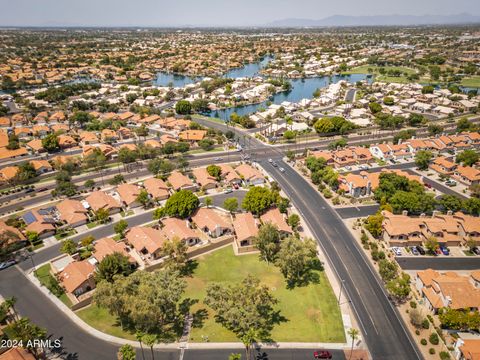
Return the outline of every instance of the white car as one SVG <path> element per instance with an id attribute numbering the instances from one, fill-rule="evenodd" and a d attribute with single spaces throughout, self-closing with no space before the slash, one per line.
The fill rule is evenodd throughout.
<path id="1" fill-rule="evenodd" d="M 393 247 L 390 249 L 394 252 L 396 256 L 400 256 L 402 255 L 402 251 L 401 248 L 397 247 Z"/>
<path id="2" fill-rule="evenodd" d="M 16 261 L 14 260 L 10 260 L 0 263 L 0 270 L 6 269 L 7 268 L 16 264 Z"/>
<path id="3" fill-rule="evenodd" d="M 285 173 L 285 169 L 283 167 L 279 167 L 279 171 L 283 173 L 284 171 Z"/>
<path id="4" fill-rule="evenodd" d="M 273 161 L 270 157 L 268 160 L 269 163 L 272 163 Z"/>
<path id="5" fill-rule="evenodd" d="M 217 157 L 213 159 L 216 161 L 221 161 L 224 159 L 220 157 Z"/>

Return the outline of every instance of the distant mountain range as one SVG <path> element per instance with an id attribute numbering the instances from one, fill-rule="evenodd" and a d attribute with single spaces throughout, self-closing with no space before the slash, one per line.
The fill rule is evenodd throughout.
<path id="1" fill-rule="evenodd" d="M 308 19 L 300 19 L 292 18 L 274 21 L 266 26 L 275 27 L 318 27 L 371 26 L 418 25 L 455 24 L 476 24 L 480 23 L 480 16 L 476 16 L 464 13 L 461 14 L 444 16 L 440 15 L 423 15 L 419 16 L 411 15 L 392 15 L 370 16 L 351 16 L 335 15 L 318 20 Z"/>

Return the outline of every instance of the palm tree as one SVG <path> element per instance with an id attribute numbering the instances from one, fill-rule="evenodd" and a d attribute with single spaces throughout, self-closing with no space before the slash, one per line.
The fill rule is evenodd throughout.
<path id="1" fill-rule="evenodd" d="M 138 331 L 137 331 L 135 335 L 137 340 L 137 342 L 138 340 L 141 348 L 142 354 L 142 356 L 143 360 L 145 360 L 144 351 L 142 344 L 142 342 L 144 334 L 142 332 Z"/>
<path id="2" fill-rule="evenodd" d="M 359 330 L 354 328 L 350 328 L 348 331 L 348 335 L 349 335 L 352 341 L 351 349 L 350 358 L 351 359 L 353 352 L 354 343 L 355 339 L 357 339 L 359 334 Z"/>
<path id="3" fill-rule="evenodd" d="M 143 341 L 146 345 L 150 347 L 152 358 L 152 360 L 154 360 L 154 355 L 153 346 L 158 342 L 158 338 L 157 335 L 149 334 L 145 334 L 143 337 Z"/>
<path id="4" fill-rule="evenodd" d="M 5 299 L 5 304 L 7 308 L 8 309 L 10 310 L 11 309 L 14 315 L 14 319 L 17 320 L 19 319 L 18 314 L 16 310 L 15 305 L 17 301 L 17 298 L 13 296 Z"/>

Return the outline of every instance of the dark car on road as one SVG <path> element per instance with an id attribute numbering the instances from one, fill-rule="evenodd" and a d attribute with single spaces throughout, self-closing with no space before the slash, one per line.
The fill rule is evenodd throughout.
<path id="1" fill-rule="evenodd" d="M 317 359 L 332 359 L 332 355 L 329 351 L 325 350 L 318 350 L 314 352 L 314 358 Z"/>
<path id="2" fill-rule="evenodd" d="M 416 246 L 416 248 L 421 255 L 425 255 L 426 253 L 422 246 Z"/>

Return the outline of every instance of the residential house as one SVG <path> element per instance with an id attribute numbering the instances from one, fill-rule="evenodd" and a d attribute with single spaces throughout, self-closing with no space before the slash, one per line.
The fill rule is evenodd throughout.
<path id="1" fill-rule="evenodd" d="M 232 185 L 237 184 L 241 184 L 242 180 L 240 176 L 236 173 L 232 166 L 231 166 L 227 164 L 222 164 L 220 165 L 221 169 L 221 176 L 224 182 L 224 183 Z"/>
<path id="2" fill-rule="evenodd" d="M 459 165 L 455 170 L 452 176 L 462 183 L 469 186 L 476 185 L 480 184 L 480 170 L 477 169 L 469 166 L 461 166 Z"/>
<path id="3" fill-rule="evenodd" d="M 470 277 L 460 275 L 454 272 L 449 272 L 441 273 L 431 269 L 417 272 L 415 280 L 415 284 L 418 290 L 421 294 L 428 308 L 435 313 L 440 309 L 444 307 L 448 307 L 452 309 L 463 309 L 478 310 L 480 307 L 480 289 L 476 288 L 469 278 Z"/>
<path id="4" fill-rule="evenodd" d="M 57 209 L 59 219 L 70 227 L 74 228 L 83 225 L 87 223 L 88 219 L 88 211 L 82 203 L 82 202 L 77 200 L 71 199 L 65 199 L 56 205 L 56 211 Z"/>
<path id="5" fill-rule="evenodd" d="M 93 192 L 85 199 L 88 204 L 94 213 L 101 209 L 107 209 L 110 215 L 120 212 L 122 208 L 121 204 L 113 197 L 109 195 L 102 191 Z"/>
<path id="6" fill-rule="evenodd" d="M 283 214 L 279 210 L 279 209 L 275 207 L 268 210 L 263 214 L 260 218 L 263 224 L 270 223 L 275 226 L 276 226 L 280 233 L 282 237 L 284 237 L 292 234 L 293 232 L 291 228 L 287 223 Z"/>
<path id="7" fill-rule="evenodd" d="M 123 204 L 127 209 L 131 209 L 143 205 L 136 200 L 142 189 L 136 185 L 126 183 L 128 184 L 122 184 L 118 186 L 116 190 Z"/>
<path id="8" fill-rule="evenodd" d="M 235 170 L 240 176 L 243 180 L 246 186 L 254 185 L 260 185 L 264 183 L 265 182 L 265 178 L 264 176 L 259 170 L 248 164 L 242 164 L 238 166 L 237 166 Z"/>
<path id="9" fill-rule="evenodd" d="M 216 178 L 210 175 L 205 167 L 201 168 L 194 168 L 192 172 L 196 179 L 197 184 L 203 189 L 205 190 L 212 189 L 216 188 L 217 184 L 217 182 Z"/>
<path id="10" fill-rule="evenodd" d="M 0 170 L 0 183 L 8 183 L 14 180 L 15 180 L 17 174 L 19 170 L 19 166 L 8 166 L 1 169 Z"/>
<path id="11" fill-rule="evenodd" d="M 429 166 L 431 169 L 439 173 L 440 174 L 448 176 L 453 175 L 457 167 L 457 164 L 456 164 L 445 157 L 436 157 Z"/>
<path id="12" fill-rule="evenodd" d="M 189 178 L 178 171 L 173 171 L 170 175 L 167 180 L 175 191 L 182 190 L 189 190 L 194 191 L 198 188 L 196 186 Z"/>
<path id="13" fill-rule="evenodd" d="M 236 244 L 238 248 L 243 247 L 250 246 L 254 245 L 255 240 L 258 234 L 258 227 L 255 219 L 252 214 L 248 212 L 249 213 L 244 213 L 236 214 L 233 221 L 233 225 L 236 237 Z"/>
<path id="14" fill-rule="evenodd" d="M 226 234 L 233 232 L 232 225 L 214 209 L 202 207 L 198 209 L 192 217 L 192 221 L 197 225 L 197 227 L 206 233 L 211 237 L 219 237 Z"/>
<path id="15" fill-rule="evenodd" d="M 20 241 L 24 241 L 27 239 L 26 238 L 20 230 L 12 226 L 6 224 L 4 221 L 0 220 L 0 233 L 1 235 L 6 237 L 7 239 L 7 243 L 10 244 Z"/>
<path id="16" fill-rule="evenodd" d="M 186 141 L 192 143 L 194 143 L 204 139 L 208 131 L 204 130 L 185 130 L 181 132 L 180 132 L 178 136 L 182 141 Z"/>
<path id="17" fill-rule="evenodd" d="M 33 167 L 35 170 L 37 174 L 43 174 L 52 171 L 53 169 L 49 162 L 46 160 L 33 160 L 29 162 Z"/>
<path id="18" fill-rule="evenodd" d="M 94 278 L 95 272 L 95 268 L 89 261 L 86 260 L 82 261 L 74 261 L 69 264 L 59 273 L 58 277 L 62 285 L 67 292 L 77 297 L 95 288 L 96 284 Z"/>
<path id="19" fill-rule="evenodd" d="M 161 258 L 162 254 L 161 252 L 163 245 L 167 240 L 163 232 L 159 230 L 152 227 L 143 227 L 137 226 L 128 230 L 126 234 L 126 242 L 132 246 L 137 252 L 141 256 L 142 260 L 155 260 Z"/>
<path id="20" fill-rule="evenodd" d="M 53 217 L 52 210 L 49 208 L 47 209 L 31 210 L 21 216 L 26 225 L 25 232 L 34 232 L 38 234 L 41 239 L 51 236 L 55 233 L 55 221 Z"/>
<path id="21" fill-rule="evenodd" d="M 170 195 L 169 188 L 167 184 L 162 180 L 157 178 L 149 178 L 143 182 L 143 185 L 152 198 L 153 199 L 158 202 L 158 201 L 167 200 Z"/>
<path id="22" fill-rule="evenodd" d="M 131 256 L 130 252 L 130 248 L 127 247 L 125 243 L 120 241 L 118 242 L 111 238 L 107 237 L 95 241 L 94 246 L 94 251 L 92 255 L 99 263 L 107 256 L 116 253 L 122 254 L 128 258 L 132 264 L 136 264 L 136 260 Z"/>
<path id="23" fill-rule="evenodd" d="M 200 241 L 199 237 L 187 224 L 187 220 L 183 220 L 178 218 L 166 218 L 161 220 L 163 226 L 161 230 L 165 237 L 172 239 L 176 237 L 180 240 L 186 243 L 187 245 L 192 246 L 196 244 Z"/>

